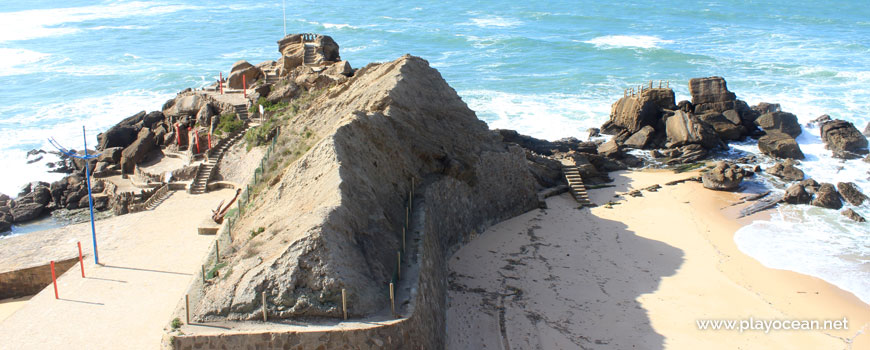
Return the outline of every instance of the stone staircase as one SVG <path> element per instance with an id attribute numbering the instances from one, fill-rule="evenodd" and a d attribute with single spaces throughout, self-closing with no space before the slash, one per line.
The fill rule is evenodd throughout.
<path id="1" fill-rule="evenodd" d="M 263 70 L 263 72 L 265 76 L 265 83 L 268 84 L 272 85 L 276 84 L 279 80 L 280 78 L 276 70 L 272 69 L 266 69 L 268 70 Z"/>
<path id="2" fill-rule="evenodd" d="M 207 187 L 208 183 L 212 177 L 215 169 L 217 165 L 227 150 L 236 142 L 243 137 L 245 133 L 251 126 L 247 122 L 245 128 L 230 135 L 221 141 L 206 153 L 205 160 L 199 168 L 195 177 L 189 188 L 189 193 L 194 194 L 201 194 L 207 192 Z"/>
<path id="3" fill-rule="evenodd" d="M 589 200 L 587 192 L 581 176 L 579 170 L 576 165 L 563 165 L 563 172 L 567 180 L 571 192 L 577 202 L 581 204 L 581 206 L 592 206 L 592 202 Z"/>
<path id="4" fill-rule="evenodd" d="M 303 65 L 310 66 L 310 65 L 314 65 L 314 63 L 316 59 L 316 48 L 317 47 L 312 44 L 305 44 L 304 46 Z"/>

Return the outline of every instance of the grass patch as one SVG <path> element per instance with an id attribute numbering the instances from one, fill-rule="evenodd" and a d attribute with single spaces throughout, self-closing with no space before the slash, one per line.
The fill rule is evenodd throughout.
<path id="1" fill-rule="evenodd" d="M 209 280 L 213 278 L 218 275 L 218 271 L 222 268 L 226 266 L 227 266 L 226 262 L 220 262 L 214 266 L 208 271 L 206 275 L 206 279 Z"/>
<path id="2" fill-rule="evenodd" d="M 246 132 L 244 137 L 247 145 L 247 150 L 249 151 L 253 148 L 264 144 L 268 142 L 274 134 L 274 130 L 278 127 L 271 119 L 259 126 L 254 128 L 251 128 Z"/>
<path id="3" fill-rule="evenodd" d="M 268 112 L 272 112 L 282 110 L 286 108 L 290 105 L 288 102 L 282 102 L 274 103 L 269 101 L 264 97 L 260 97 L 256 103 L 249 108 L 249 112 L 253 114 L 254 112 L 258 111 L 259 105 L 261 105 L 264 107 L 264 111 Z"/>
<path id="4" fill-rule="evenodd" d="M 265 228 L 263 227 L 259 227 L 259 228 L 255 230 L 251 230 L 251 234 L 250 235 L 251 239 L 255 238 L 258 235 L 264 232 L 265 230 Z"/>
<path id="5" fill-rule="evenodd" d="M 172 320 L 171 325 L 172 329 L 175 330 L 179 329 L 183 324 L 178 317 L 177 317 Z"/>
<path id="6" fill-rule="evenodd" d="M 244 126 L 244 122 L 238 119 L 235 113 L 225 113 L 220 116 L 218 125 L 217 126 L 215 134 L 219 136 L 225 133 L 229 134 L 241 130 Z"/>

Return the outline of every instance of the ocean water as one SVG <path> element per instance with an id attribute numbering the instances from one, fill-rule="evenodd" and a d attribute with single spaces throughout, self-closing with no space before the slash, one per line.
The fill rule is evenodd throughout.
<path id="1" fill-rule="evenodd" d="M 44 164 L 25 165 L 26 150 L 48 147 L 47 138 L 53 137 L 66 147 L 81 149 L 83 125 L 88 132 L 88 142 L 94 145 L 96 133 L 141 110 L 156 110 L 179 90 L 209 84 L 241 58 L 255 63 L 278 58 L 276 41 L 284 35 L 284 9 L 287 33 L 314 32 L 330 35 L 341 45 L 341 56 L 357 68 L 371 62 L 389 61 L 407 52 L 427 59 L 491 127 L 512 128 L 540 138 L 585 137 L 586 129 L 606 121 L 611 104 L 628 88 L 652 80 L 669 80 L 679 99 L 688 99 L 688 78 L 716 75 L 726 77 L 730 89 L 749 103 L 777 102 L 805 122 L 824 113 L 854 122 L 861 130 L 870 120 L 870 10 L 863 1 L 840 1 L 835 4 L 806 1 L 670 1 L 665 4 L 602 3 L 594 1 L 446 1 L 292 2 L 239 0 L 231 3 L 203 1 L 35 1 L 5 3 L 0 10 L 0 161 L 6 166 L 0 175 L 0 192 L 14 195 L 25 181 L 58 179 L 60 175 L 46 174 Z M 838 212 L 802 206 L 782 207 L 772 219 L 742 228 L 735 237 L 741 249 L 768 266 L 793 270 L 823 278 L 870 301 L 870 228 L 846 221 Z M 831 160 L 821 145 L 817 129 L 806 129 L 799 140 L 809 158 L 800 166 L 814 178 L 825 181 L 853 181 L 870 194 L 867 163 Z M 870 218 L 870 205 L 853 209 Z M 755 146 L 735 146 L 736 150 L 755 152 Z"/>

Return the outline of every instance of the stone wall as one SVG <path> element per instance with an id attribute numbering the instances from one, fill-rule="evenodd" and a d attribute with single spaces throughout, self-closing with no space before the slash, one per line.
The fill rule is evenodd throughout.
<path id="1" fill-rule="evenodd" d="M 52 283 L 50 264 L 44 265 L 0 273 L 0 299 L 23 297 L 36 294 Z M 56 275 L 59 276 L 79 261 L 76 258 L 55 262 Z"/>

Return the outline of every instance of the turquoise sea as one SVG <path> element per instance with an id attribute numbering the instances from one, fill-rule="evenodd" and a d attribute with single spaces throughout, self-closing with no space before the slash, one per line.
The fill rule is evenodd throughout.
<path id="1" fill-rule="evenodd" d="M 255 63 L 278 58 L 276 41 L 286 33 L 315 32 L 332 36 L 341 45 L 341 56 L 356 68 L 409 53 L 426 58 L 491 127 L 510 128 L 542 138 L 585 137 L 587 128 L 599 125 L 608 118 L 610 106 L 626 88 L 651 80 L 669 80 L 679 99 L 688 99 L 688 78 L 715 75 L 726 77 L 729 88 L 748 103 L 777 102 L 805 122 L 824 113 L 854 122 L 861 130 L 870 120 L 870 11 L 865 1 L 674 1 L 640 4 L 587 1 L 406 1 L 402 2 L 290 1 L 52 1 L 5 2 L 0 9 L 0 156 L 3 166 L 0 191 L 13 196 L 24 182 L 60 178 L 46 173 L 44 165 L 25 165 L 25 151 L 46 146 L 49 136 L 68 147 L 81 148 L 81 126 L 86 126 L 92 144 L 97 133 L 139 110 L 156 110 L 179 90 L 212 82 L 241 58 Z M 852 223 L 834 211 L 792 205 L 779 209 L 772 219 L 743 227 L 734 238 L 742 250 L 770 267 L 788 269 L 824 278 L 870 302 L 870 226 Z M 844 162 L 831 159 L 823 148 L 816 129 L 805 129 L 799 140 L 808 156 L 801 168 L 819 181 L 853 181 L 870 194 L 870 165 L 857 160 Z M 870 204 L 853 209 L 870 218 Z M 757 149 L 749 143 L 734 149 L 753 152 Z"/>

